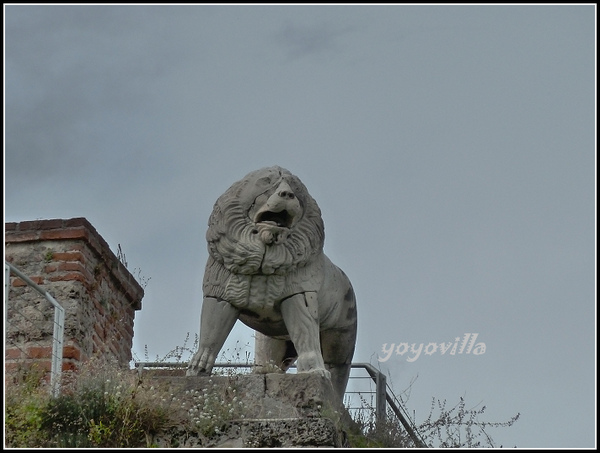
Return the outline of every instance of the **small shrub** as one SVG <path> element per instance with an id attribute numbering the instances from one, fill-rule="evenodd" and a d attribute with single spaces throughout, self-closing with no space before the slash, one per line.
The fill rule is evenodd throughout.
<path id="1" fill-rule="evenodd" d="M 209 379 L 208 386 L 200 390 L 192 390 L 186 393 L 186 402 L 183 407 L 187 409 L 189 420 L 189 430 L 198 434 L 199 436 L 207 439 L 219 434 L 225 429 L 227 422 L 236 419 L 244 418 L 244 414 L 246 410 L 243 400 L 239 394 L 235 384 L 235 377 L 230 376 L 228 380 L 230 384 L 226 387 L 214 383 L 212 379 Z"/>
<path id="2" fill-rule="evenodd" d="M 518 413 L 505 422 L 489 422 L 480 420 L 486 409 L 485 405 L 479 409 L 467 409 L 465 400 L 461 397 L 458 403 L 450 409 L 446 409 L 446 401 L 433 398 L 429 414 L 426 420 L 415 426 L 415 430 L 427 447 L 438 448 L 495 448 L 494 442 L 488 430 L 492 428 L 510 427 L 520 418 Z M 349 441 L 352 447 L 389 448 L 415 448 L 415 443 L 402 424 L 390 409 L 385 420 L 375 421 L 375 408 L 368 404 L 365 400 L 361 399 L 364 410 L 355 412 L 354 421 L 358 429 L 351 430 L 349 434 Z"/>
<path id="3" fill-rule="evenodd" d="M 495 447 L 493 439 L 487 430 L 493 428 L 510 427 L 520 418 L 520 413 L 503 422 L 492 422 L 482 421 L 478 418 L 484 414 L 486 406 L 476 409 L 467 409 L 465 400 L 461 397 L 458 403 L 450 409 L 446 409 L 446 400 L 442 401 L 433 397 L 429 417 L 419 426 L 419 432 L 423 434 L 430 445 L 434 445 L 440 448 L 470 448 Z M 440 415 L 434 416 L 436 405 Z"/>
<path id="4" fill-rule="evenodd" d="M 84 365 L 82 370 L 66 377 L 61 394 L 57 399 L 50 396 L 47 388 L 39 383 L 35 384 L 35 375 L 31 374 L 22 382 L 15 382 L 7 384 L 7 402 L 5 408 L 7 447 L 55 447 L 66 448 L 89 447 L 148 447 L 148 441 L 154 433 L 171 427 L 177 410 L 170 406 L 170 400 L 161 396 L 160 389 L 144 387 L 134 371 L 120 369 L 113 365 L 92 360 Z"/>
<path id="5" fill-rule="evenodd" d="M 43 378 L 45 371 L 34 366 L 23 368 L 14 374 L 12 379 L 5 386 L 5 438 L 7 447 L 22 447 L 27 448 L 41 446 L 45 441 L 45 434 L 41 429 L 43 414 L 42 410 L 51 398 L 48 389 L 44 384 Z"/>

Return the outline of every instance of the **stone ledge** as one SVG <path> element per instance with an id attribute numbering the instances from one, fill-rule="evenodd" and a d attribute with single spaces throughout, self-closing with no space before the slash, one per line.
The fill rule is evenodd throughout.
<path id="1" fill-rule="evenodd" d="M 217 434 L 207 437 L 176 428 L 170 432 L 154 439 L 154 443 L 160 447 L 199 448 L 214 447 L 218 448 L 303 447 L 342 447 L 345 434 L 340 426 L 341 415 L 344 409 L 334 406 L 333 389 L 330 380 L 318 374 L 311 373 L 289 374 L 274 373 L 264 374 L 244 374 L 225 376 L 177 376 L 153 375 L 152 371 L 144 371 L 145 377 L 161 385 L 168 385 L 171 392 L 183 401 L 191 402 L 195 396 L 210 394 L 222 397 L 223 405 L 227 404 L 227 399 L 234 394 L 243 402 L 243 412 L 235 414 L 233 419 L 223 421 L 222 427 Z"/>
<path id="2" fill-rule="evenodd" d="M 151 371 L 146 371 L 150 378 L 168 384 L 173 392 L 183 396 L 188 392 L 212 388 L 214 392 L 225 393 L 228 388 L 235 388 L 239 397 L 243 399 L 247 407 L 246 418 L 260 419 L 281 418 L 312 417 L 318 415 L 323 408 L 334 409 L 334 394 L 332 385 L 329 379 L 318 374 L 309 373 L 291 374 L 274 373 L 262 374 L 242 374 L 227 376 L 214 375 L 210 376 L 152 376 Z"/>

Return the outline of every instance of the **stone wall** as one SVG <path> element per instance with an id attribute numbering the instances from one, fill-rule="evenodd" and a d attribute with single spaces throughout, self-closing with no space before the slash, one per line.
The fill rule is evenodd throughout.
<path id="1" fill-rule="evenodd" d="M 5 260 L 12 264 L 55 298 L 65 308 L 65 320 L 63 358 L 63 370 L 77 369 L 79 363 L 97 355 L 117 362 L 127 367 L 132 358 L 131 352 L 135 311 L 141 309 L 141 301 L 144 294 L 143 289 L 94 228 L 85 218 L 28 221 L 5 224 Z M 19 278 L 11 274 L 8 300 L 5 357 L 6 370 L 9 371 L 25 363 L 35 362 L 49 370 L 52 349 L 53 309 L 51 304 Z"/>

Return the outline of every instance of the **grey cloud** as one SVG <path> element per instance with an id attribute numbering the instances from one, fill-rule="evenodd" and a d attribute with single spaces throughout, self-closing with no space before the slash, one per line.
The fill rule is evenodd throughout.
<path id="1" fill-rule="evenodd" d="M 293 59 L 303 57 L 307 55 L 339 50 L 339 38 L 352 30 L 349 28 L 339 28 L 327 23 L 320 23 L 308 25 L 301 25 L 287 22 L 275 36 L 278 42 L 284 49 L 287 55 Z"/>
<path id="2" fill-rule="evenodd" d="M 113 147 L 114 137 L 120 134 L 122 145 L 136 140 L 135 135 L 148 135 L 143 129 L 152 130 L 146 116 L 141 122 L 139 111 L 151 112 L 156 110 L 156 99 L 148 96 L 148 92 L 157 93 L 161 88 L 162 77 L 178 57 L 177 52 L 170 52 L 162 48 L 161 34 L 156 32 L 151 20 L 144 21 L 143 10 L 136 10 L 142 16 L 135 18 L 128 14 L 128 9 L 92 7 L 84 8 L 51 8 L 44 14 L 38 14 L 40 9 L 17 9 L 7 22 L 6 63 L 6 124 L 5 148 L 6 163 L 12 170 L 7 176 L 7 186 L 11 188 L 26 178 L 38 178 L 44 180 L 50 174 L 68 175 L 75 169 L 80 173 L 97 164 L 99 160 L 107 161 L 107 152 Z M 145 25 L 141 27 L 131 27 L 136 19 Z M 18 20 L 19 13 L 30 12 Z"/>

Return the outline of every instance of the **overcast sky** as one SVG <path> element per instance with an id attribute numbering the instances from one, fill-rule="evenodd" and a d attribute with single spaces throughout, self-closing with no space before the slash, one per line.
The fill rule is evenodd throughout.
<path id="1" fill-rule="evenodd" d="M 301 178 L 322 210 L 326 229 L 325 252 L 351 279 L 357 296 L 359 327 L 355 362 L 368 362 L 384 370 L 398 394 L 416 378 L 406 407 L 419 423 L 427 417 L 432 396 L 456 404 L 464 396 L 468 407 L 487 407 L 483 421 L 504 421 L 519 412 L 521 417 L 514 427 L 490 431 L 497 445 L 525 447 L 594 447 L 596 440 L 596 254 L 595 5 L 509 6 L 365 5 L 349 6 L 116 6 L 5 6 L 5 221 L 86 217 L 115 252 L 120 244 L 132 272 L 147 283 L 141 309 L 135 317 L 134 354 L 140 359 L 161 357 L 198 332 L 206 251 L 205 234 L 213 203 L 230 185 L 254 169 L 279 164 Z M 381 363 L 383 344 L 452 342 L 466 333 L 478 333 L 477 341 L 486 344 L 485 354 L 422 354 L 415 361 L 395 353 Z M 252 352 L 252 331 L 239 324 L 225 347 Z"/>

